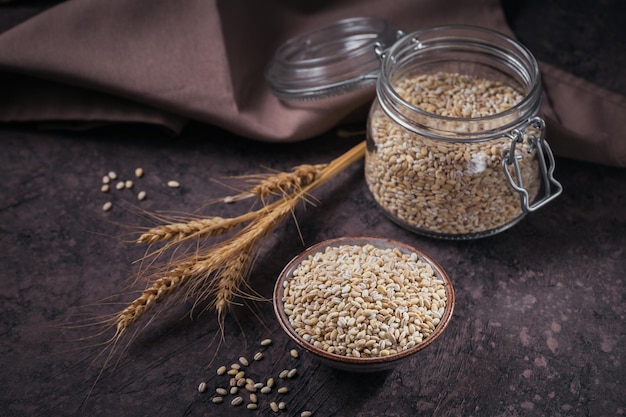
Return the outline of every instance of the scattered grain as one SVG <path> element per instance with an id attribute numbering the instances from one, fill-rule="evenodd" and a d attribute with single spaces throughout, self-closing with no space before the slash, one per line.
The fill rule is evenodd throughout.
<path id="1" fill-rule="evenodd" d="M 132 180 L 126 180 L 124 184 L 125 184 L 125 188 L 128 189 L 129 189 L 133 188 L 134 184 Z"/>
<path id="2" fill-rule="evenodd" d="M 244 400 L 243 399 L 241 396 L 237 396 L 231 401 L 231 405 L 236 406 L 237 406 L 243 403 Z"/>
<path id="3" fill-rule="evenodd" d="M 223 397 L 217 396 L 215 397 L 213 397 L 211 401 L 216 404 L 222 403 L 223 401 Z"/>
<path id="4" fill-rule="evenodd" d="M 294 368 L 290 370 L 287 375 L 287 378 L 291 378 L 295 377 L 297 373 L 297 370 L 298 369 Z"/>
<path id="5" fill-rule="evenodd" d="M 239 358 L 239 362 L 244 366 L 248 366 L 249 365 L 249 361 L 243 356 Z"/>
<path id="6" fill-rule="evenodd" d="M 284 410 L 286 407 L 286 403 L 281 401 L 281 402 L 278 403 L 278 406 L 279 410 Z"/>
<path id="7" fill-rule="evenodd" d="M 109 184 L 111 180 L 109 176 L 108 175 L 104 175 L 106 176 L 103 176 L 102 181 L 103 184 Z"/>
<path id="8" fill-rule="evenodd" d="M 307 410 L 303 411 L 300 415 L 300 417 L 310 417 L 312 416 L 312 412 Z"/>
<path id="9" fill-rule="evenodd" d="M 281 371 L 279 375 L 279 378 L 283 379 L 287 378 L 289 372 L 290 371 L 286 369 L 282 371 Z"/>
<path id="10" fill-rule="evenodd" d="M 110 171 L 108 174 L 108 178 L 111 180 L 115 180 L 117 179 L 117 175 L 115 171 Z"/>
<path id="11" fill-rule="evenodd" d="M 263 354 L 262 352 L 259 352 L 255 353 L 255 354 L 253 358 L 255 361 L 259 361 L 263 358 Z"/>
<path id="12" fill-rule="evenodd" d="M 299 354 L 297 350 L 295 349 L 291 349 L 290 352 L 290 356 L 293 358 L 298 358 L 299 356 Z"/>
<path id="13" fill-rule="evenodd" d="M 270 377 L 267 381 L 266 384 L 268 387 L 272 388 L 275 384 L 275 383 L 274 379 Z"/>
<path id="14" fill-rule="evenodd" d="M 171 188 L 176 188 L 180 187 L 180 183 L 179 182 L 174 180 L 171 180 L 167 182 L 167 186 Z"/>
<path id="15" fill-rule="evenodd" d="M 220 395 L 224 396 L 228 394 L 228 390 L 224 389 L 226 388 L 219 387 L 217 388 L 216 389 L 216 393 Z"/>
<path id="16" fill-rule="evenodd" d="M 119 181 L 116 185 L 116 189 L 119 190 L 123 190 L 125 187 L 125 182 L 123 181 Z"/>
<path id="17" fill-rule="evenodd" d="M 102 210 L 106 212 L 110 211 L 112 208 L 112 202 L 105 202 L 103 206 L 102 205 Z"/>
<path id="18" fill-rule="evenodd" d="M 276 402 L 271 402 L 270 405 L 271 410 L 275 412 L 276 414 L 279 410 L 278 405 Z"/>
<path id="19" fill-rule="evenodd" d="M 278 388 L 277 392 L 280 394 L 285 394 L 289 391 L 288 387 L 283 386 L 283 387 Z"/>
<path id="20" fill-rule="evenodd" d="M 265 339 L 260 342 L 261 346 L 266 347 L 272 344 L 272 340 L 268 338 L 269 339 Z"/>
<path id="21" fill-rule="evenodd" d="M 216 372 L 218 376 L 220 376 L 224 375 L 227 371 L 227 370 L 226 366 L 220 366 L 217 370 Z"/>
<path id="22" fill-rule="evenodd" d="M 203 393 L 206 391 L 207 387 L 207 386 L 206 382 L 201 382 L 198 387 L 198 392 Z"/>
<path id="23" fill-rule="evenodd" d="M 234 386 L 230 388 L 230 394 L 233 395 L 237 394 L 239 390 L 238 386 Z"/>
<path id="24" fill-rule="evenodd" d="M 232 364 L 231 364 L 230 368 L 238 371 L 241 370 L 241 365 L 238 363 L 234 363 Z"/>
<path id="25" fill-rule="evenodd" d="M 101 187 L 101 191 L 104 193 L 106 193 L 110 191 L 110 187 L 109 184 L 103 184 Z"/>
<path id="26" fill-rule="evenodd" d="M 144 173 L 143 169 L 139 167 L 135 169 L 135 175 L 138 179 L 139 178 L 143 177 Z"/>
<path id="27" fill-rule="evenodd" d="M 258 400 L 258 398 L 256 394 L 255 393 L 251 393 L 249 397 L 251 402 L 256 403 Z"/>
<path id="28" fill-rule="evenodd" d="M 246 408 L 250 410 L 256 410 L 258 407 L 259 406 L 255 403 L 250 403 L 246 405 Z"/>
<path id="29" fill-rule="evenodd" d="M 271 387 L 267 386 L 265 386 L 261 388 L 260 391 L 263 394 L 269 394 L 271 391 Z"/>
<path id="30" fill-rule="evenodd" d="M 137 195 L 137 199 L 140 201 L 146 200 L 147 194 L 146 192 L 142 190 Z"/>

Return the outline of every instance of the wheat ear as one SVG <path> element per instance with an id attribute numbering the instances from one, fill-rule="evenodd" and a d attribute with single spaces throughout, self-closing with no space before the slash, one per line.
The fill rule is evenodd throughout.
<path id="1" fill-rule="evenodd" d="M 143 290 L 140 295 L 115 317 L 116 329 L 118 335 L 122 334 L 131 326 L 140 319 L 157 303 L 162 301 L 179 288 L 186 284 L 191 278 L 204 275 L 209 275 L 214 268 L 212 259 L 203 259 L 197 257 L 182 263 L 168 272 L 166 276 L 154 280 L 150 286 Z"/>
<path id="2" fill-rule="evenodd" d="M 250 190 L 250 193 L 263 198 L 272 195 L 283 195 L 300 189 L 314 182 L 323 170 L 328 164 L 322 164 L 312 165 L 307 164 L 298 166 L 291 172 L 283 172 L 263 178 L 257 185 Z"/>
<path id="3" fill-rule="evenodd" d="M 137 239 L 137 243 L 152 244 L 163 241 L 168 241 L 177 242 L 194 237 L 219 236 L 227 233 L 248 219 L 242 216 L 235 218 L 224 218 L 217 216 L 211 217 L 191 220 L 187 222 L 181 222 L 162 225 L 152 228 L 144 233 Z"/>
<path id="4" fill-rule="evenodd" d="M 247 183 L 257 184 L 248 191 L 236 195 L 224 197 L 222 201 L 226 203 L 230 203 L 254 197 L 259 197 L 264 203 L 269 198 L 288 194 L 299 190 L 315 181 L 322 171 L 328 164 L 317 164 L 315 165 L 305 164 L 295 167 L 291 172 L 282 172 L 271 175 L 264 175 L 258 174 L 238 178 L 247 178 Z"/>

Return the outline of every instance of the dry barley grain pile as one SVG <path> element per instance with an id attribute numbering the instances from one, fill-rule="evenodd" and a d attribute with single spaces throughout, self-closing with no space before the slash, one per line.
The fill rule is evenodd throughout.
<path id="1" fill-rule="evenodd" d="M 330 353 L 355 357 L 370 357 L 387 356 L 410 348 L 420 343 L 430 335 L 439 323 L 446 305 L 447 297 L 443 281 L 436 276 L 431 266 L 418 258 L 417 253 L 407 254 L 395 249 L 381 249 L 368 244 L 332 246 L 305 259 L 294 269 L 292 278 L 285 281 L 283 300 L 285 311 L 293 328 L 304 340 Z"/>
<path id="2" fill-rule="evenodd" d="M 454 131 L 448 141 L 435 139 L 408 131 L 395 122 L 379 107 L 373 109 L 368 130 L 370 145 L 366 157 L 365 171 L 367 184 L 377 202 L 395 218 L 411 228 L 431 233 L 457 235 L 477 233 L 495 229 L 515 220 L 523 214 L 519 196 L 510 185 L 502 169 L 503 150 L 511 146 L 511 140 L 507 137 L 485 141 L 455 142 L 455 134 L 459 134 L 499 128 L 483 118 L 501 113 L 520 102 L 523 96 L 511 87 L 481 78 L 451 73 L 438 73 L 399 79 L 393 86 L 404 101 L 425 111 L 445 118 L 436 119 L 438 129 Z M 525 142 L 518 146 L 523 184 L 529 192 L 531 202 L 536 196 L 540 186 L 539 166 L 536 162 L 536 152 Z"/>

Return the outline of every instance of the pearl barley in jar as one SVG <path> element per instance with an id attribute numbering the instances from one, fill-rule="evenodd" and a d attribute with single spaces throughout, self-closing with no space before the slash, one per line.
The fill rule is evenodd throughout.
<path id="1" fill-rule="evenodd" d="M 525 214 L 542 206 L 561 192 L 561 186 L 552 176 L 554 161 L 549 147 L 544 138 L 545 124 L 538 115 L 541 102 L 541 81 L 536 61 L 528 50 L 514 40 L 486 29 L 451 25 L 408 34 L 386 50 L 378 49 L 382 64 L 377 83 L 377 98 L 372 105 L 368 120 L 365 174 L 367 184 L 375 200 L 392 220 L 415 232 L 441 238 L 467 239 L 487 236 L 509 228 L 523 218 Z"/>

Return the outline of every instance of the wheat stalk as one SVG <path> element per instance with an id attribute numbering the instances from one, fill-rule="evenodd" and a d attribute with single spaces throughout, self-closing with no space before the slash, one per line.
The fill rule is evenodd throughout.
<path id="1" fill-rule="evenodd" d="M 331 179 L 350 165 L 365 155 L 365 142 L 362 142 L 328 164 L 298 166 L 293 172 L 278 174 L 267 178 L 252 189 L 262 196 L 280 191 L 282 195 L 280 199 L 259 209 L 234 218 L 211 217 L 159 226 L 141 235 L 137 242 L 144 243 L 153 243 L 168 239 L 172 245 L 194 238 L 222 235 L 247 222 L 248 224 L 224 240 L 204 248 L 198 248 L 192 255 L 179 260 L 169 260 L 166 266 L 166 272 L 153 281 L 140 295 L 115 317 L 116 336 L 120 336 L 150 311 L 154 305 L 176 293 L 181 294 L 180 288 L 189 284 L 188 294 L 201 299 L 213 297 L 211 304 L 220 318 L 223 318 L 234 297 L 241 294 L 241 285 L 245 280 L 257 247 L 262 238 L 266 236 L 282 221 L 294 211 L 299 202 L 304 201 L 309 193 Z"/>

